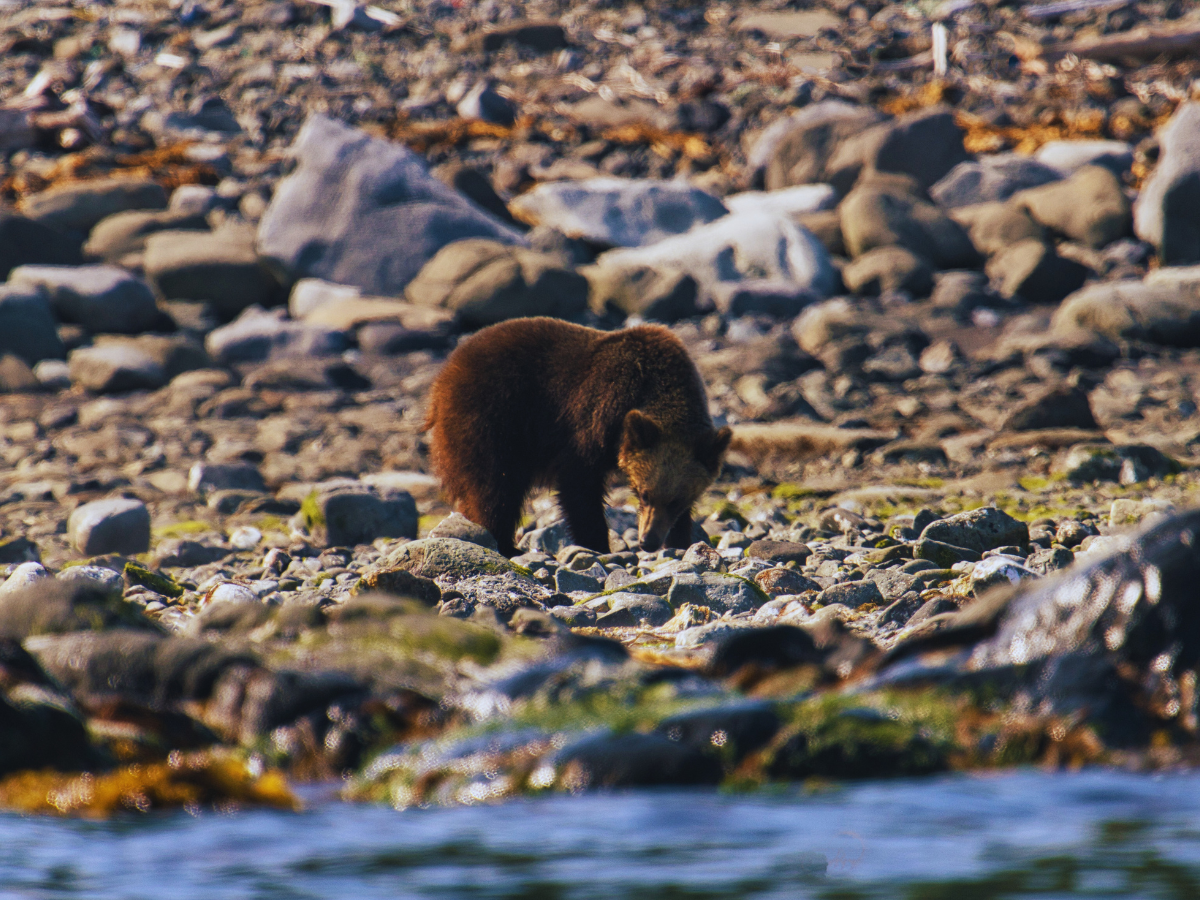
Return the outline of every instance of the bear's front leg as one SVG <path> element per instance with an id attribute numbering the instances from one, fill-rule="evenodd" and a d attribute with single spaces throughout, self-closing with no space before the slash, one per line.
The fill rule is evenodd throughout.
<path id="1" fill-rule="evenodd" d="M 669 548 L 686 549 L 692 545 L 693 520 L 690 511 L 682 514 L 669 531 L 664 545 Z"/>
<path id="2" fill-rule="evenodd" d="M 607 522 L 604 513 L 604 482 L 586 478 L 575 478 L 564 476 L 557 485 L 559 504 L 575 543 L 602 554 L 610 552 Z"/>

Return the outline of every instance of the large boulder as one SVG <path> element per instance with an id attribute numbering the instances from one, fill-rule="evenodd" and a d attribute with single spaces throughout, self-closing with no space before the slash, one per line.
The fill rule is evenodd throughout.
<path id="1" fill-rule="evenodd" d="M 258 229 L 258 252 L 287 284 L 306 276 L 359 287 L 366 294 L 398 297 L 422 268 L 447 244 L 467 238 L 487 238 L 511 245 L 525 242 L 520 233 L 491 216 L 430 174 L 422 160 L 405 147 L 369 136 L 320 114 L 312 114 L 301 129 L 291 149 L 298 165 L 293 173 L 281 181 Z"/>
<path id="2" fill-rule="evenodd" d="M 30 365 L 45 359 L 63 359 L 65 350 L 50 308 L 49 300 L 41 290 L 28 288 L 18 288 L 0 283 L 0 354 L 14 354 Z"/>
<path id="3" fill-rule="evenodd" d="M 246 227 L 228 226 L 212 232 L 178 230 L 157 232 L 147 237 L 144 262 L 147 277 L 167 300 L 206 301 L 222 319 L 231 319 L 252 305 L 269 306 L 283 297 L 279 283 L 259 261 L 254 246 L 254 233 Z"/>
<path id="4" fill-rule="evenodd" d="M 77 507 L 68 518 L 68 537 L 74 547 L 85 556 L 94 556 L 107 553 L 134 554 L 149 551 L 151 524 L 150 512 L 141 500 L 125 498 L 113 498 L 95 501 Z"/>
<path id="5" fill-rule="evenodd" d="M 1129 233 L 1131 226 L 1131 207 L 1119 178 L 1109 169 L 1101 166 L 1082 167 L 1068 179 L 1029 189 L 1014 195 L 1013 202 L 1023 206 L 1038 223 L 1067 238 L 1095 249 L 1099 249 Z"/>
<path id="6" fill-rule="evenodd" d="M 1142 188 L 1135 206 L 1134 225 L 1137 236 L 1156 247 L 1164 265 L 1176 265 L 1200 262 L 1200 102 L 1189 102 L 1180 105 L 1171 119 L 1159 134 L 1160 154 L 1157 166 Z"/>
<path id="7" fill-rule="evenodd" d="M 841 142 L 884 121 L 885 116 L 869 107 L 853 105 L 839 100 L 830 100 L 812 105 L 767 129 L 760 137 L 748 156 L 752 170 L 761 172 L 767 190 L 814 183 L 829 183 L 847 191 L 858 174 L 857 170 L 843 176 L 829 168 L 829 160 Z"/>
<path id="8" fill-rule="evenodd" d="M 1084 330 L 1118 340 L 1142 340 L 1170 346 L 1200 347 L 1200 285 L 1174 284 L 1155 284 L 1130 281 L 1119 281 L 1091 285 L 1072 294 L 1063 301 L 1052 321 L 1053 330 L 1061 332 Z"/>
<path id="9" fill-rule="evenodd" d="M 467 327 L 482 327 L 512 318 L 530 316 L 576 317 L 586 309 L 588 293 L 587 280 L 552 256 L 492 240 L 475 238 L 454 242 L 444 247 L 428 262 L 408 285 L 405 295 L 412 304 L 449 310 Z"/>
<path id="10" fill-rule="evenodd" d="M 717 283 L 766 278 L 789 282 L 821 296 L 827 296 L 835 291 L 837 276 L 828 253 L 812 234 L 786 217 L 773 213 L 742 212 L 730 215 L 681 235 L 645 247 L 613 250 L 599 256 L 597 264 L 604 267 L 629 268 L 669 268 L 684 272 L 695 278 L 702 296 L 710 298 Z"/>
<path id="11" fill-rule="evenodd" d="M 597 178 L 580 181 L 566 181 L 541 184 L 512 201 L 509 208 L 516 217 L 532 225 L 547 225 L 573 238 L 579 238 L 603 247 L 636 247 L 654 243 L 724 216 L 729 211 L 718 198 L 685 182 L 607 178 Z"/>
<path id="12" fill-rule="evenodd" d="M 978 263 L 980 257 L 963 228 L 935 205 L 920 198 L 903 179 L 869 178 L 852 190 L 840 206 L 842 232 L 847 251 L 855 258 L 877 247 L 900 246 L 941 268 L 971 267 Z"/>
<path id="13" fill-rule="evenodd" d="M 14 268 L 8 279 L 12 285 L 45 291 L 54 312 L 61 321 L 76 323 L 93 333 L 138 333 L 151 328 L 158 319 L 159 313 L 153 293 L 145 282 L 122 269 L 112 266 L 29 266 Z"/>

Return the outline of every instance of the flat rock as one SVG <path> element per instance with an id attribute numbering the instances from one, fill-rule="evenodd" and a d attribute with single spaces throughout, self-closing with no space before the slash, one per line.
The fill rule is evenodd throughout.
<path id="1" fill-rule="evenodd" d="M 508 244 L 523 244 L 524 237 L 433 177 L 417 154 L 400 145 L 374 138 L 319 114 L 310 115 L 291 148 L 298 167 L 280 182 L 258 228 L 258 251 L 288 283 L 307 276 L 355 286 L 374 296 L 397 296 L 444 245 L 467 238 L 485 238 Z"/>
<path id="2" fill-rule="evenodd" d="M 1177 285 L 1166 285 L 1128 281 L 1121 281 L 1090 285 L 1068 296 L 1056 312 L 1052 321 L 1054 331 L 1069 332 L 1082 329 L 1116 340 L 1142 340 L 1169 346 L 1190 347 L 1200 346 L 1200 289 Z"/>
<path id="3" fill-rule="evenodd" d="M 598 616 L 595 623 L 597 627 L 636 627 L 641 626 L 658 627 L 665 624 L 673 617 L 674 613 L 669 603 L 662 598 L 651 594 L 639 594 L 618 592 L 608 596 L 609 611 Z"/>
<path id="4" fill-rule="evenodd" d="M 83 247 L 84 257 L 122 265 L 141 264 L 147 241 L 150 235 L 163 231 L 192 231 L 209 232 L 209 228 L 204 212 L 168 210 L 135 210 L 117 213 L 106 217 L 96 224 Z"/>
<path id="5" fill-rule="evenodd" d="M 93 333 L 139 333 L 152 327 L 160 316 L 152 290 L 148 284 L 123 269 L 106 265 L 68 266 L 27 266 L 16 267 L 9 276 L 9 284 L 43 291 L 49 300 L 53 311 L 60 321 L 78 324 Z"/>
<path id="6" fill-rule="evenodd" d="M 83 556 L 90 557 L 108 553 L 123 554 L 135 554 L 148 551 L 150 546 L 150 514 L 145 504 L 138 500 L 121 498 L 90 502 L 76 508 L 68 518 L 67 528 L 69 541 Z"/>
<path id="7" fill-rule="evenodd" d="M 1045 143 L 1033 154 L 1036 161 L 1065 174 L 1070 174 L 1086 166 L 1094 165 L 1103 166 L 1119 176 L 1130 170 L 1134 160 L 1133 146 L 1123 141 L 1111 140 L 1058 140 Z"/>
<path id="8" fill-rule="evenodd" d="M 990 202 L 1003 201 L 1020 191 L 1060 180 L 1063 174 L 1052 166 L 1028 157 L 1015 154 L 997 154 L 959 163 L 929 189 L 930 196 L 943 207 L 949 209 Z"/>
<path id="9" fill-rule="evenodd" d="M 944 518 L 929 524 L 920 535 L 921 539 L 941 542 L 981 553 L 994 548 L 1008 546 L 1025 546 L 1029 540 L 1028 526 L 995 507 L 984 507 Z"/>
<path id="10" fill-rule="evenodd" d="M 228 226 L 212 232 L 186 231 L 159 231 L 147 237 L 144 261 L 147 278 L 165 298 L 174 300 L 204 301 L 222 318 L 231 319 L 252 305 L 271 305 L 281 297 L 280 285 L 266 268 L 261 265 L 254 247 L 254 234 L 249 228 Z"/>
<path id="11" fill-rule="evenodd" d="M 287 320 L 282 311 L 268 312 L 252 306 L 234 321 L 209 333 L 204 345 L 214 360 L 222 364 L 260 361 L 293 357 L 316 357 L 340 354 L 348 347 L 345 332 L 326 327 Z"/>
<path id="12" fill-rule="evenodd" d="M 148 353 L 135 346 L 121 345 L 101 345 L 80 348 L 71 352 L 68 359 L 69 373 L 72 384 L 80 386 L 94 393 L 115 393 L 139 390 L 154 390 L 167 384 L 167 375 L 163 366 Z"/>
<path id="13" fill-rule="evenodd" d="M 1164 265 L 1183 265 L 1200 262 L 1200 102 L 1187 102 L 1179 105 L 1169 122 L 1158 134 L 1160 152 L 1157 165 L 1142 187 L 1134 211 L 1134 229 L 1138 237 L 1156 247 Z"/>
<path id="14" fill-rule="evenodd" d="M 6 284 L 0 284 L 0 353 L 16 355 L 31 366 L 42 360 L 64 358 L 65 351 L 48 299 L 41 290 L 15 288 Z"/>
<path id="15" fill-rule="evenodd" d="M 481 575 L 495 575 L 513 571 L 513 565 L 501 554 L 477 544 L 452 538 L 427 538 L 403 544 L 390 552 L 381 562 L 381 566 L 403 569 L 426 578 L 445 577 L 451 581 Z"/>
<path id="16" fill-rule="evenodd" d="M 680 181 L 597 178 L 580 181 L 544 183 L 512 200 L 509 208 L 515 217 L 531 225 L 548 225 L 571 237 L 583 239 L 601 247 L 640 247 L 680 234 L 720 218 L 728 213 L 726 206 L 715 196 Z"/>
<path id="17" fill-rule="evenodd" d="M 512 318 L 531 316 L 576 317 L 587 308 L 588 280 L 552 256 L 488 239 L 475 238 L 453 242 L 444 247 L 416 274 L 405 290 L 405 297 L 414 305 L 448 310 L 466 327 L 478 328 Z"/>
<path id="18" fill-rule="evenodd" d="M 167 206 L 167 193 L 158 183 L 149 180 L 114 177 L 77 182 L 69 182 L 53 186 L 42 192 L 27 196 L 21 202 L 20 211 L 30 218 L 61 231 L 86 234 L 103 219 L 116 213 L 131 210 L 163 209 Z"/>

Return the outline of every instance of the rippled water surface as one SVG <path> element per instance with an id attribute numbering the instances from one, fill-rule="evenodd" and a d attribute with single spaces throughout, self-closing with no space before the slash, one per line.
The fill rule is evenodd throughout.
<path id="1" fill-rule="evenodd" d="M 938 900 L 985 898 L 1200 898 L 1200 775 L 1142 776 L 1097 771 L 1078 774 L 1022 773 L 864 784 L 809 794 L 797 788 L 769 795 L 721 795 L 704 792 L 645 792 L 553 798 L 489 807 L 403 811 L 314 800 L 305 813 L 178 814 L 96 823 L 0 815 L 0 896 L 39 898 L 397 898 L 401 897 L 658 898 L 916 898 Z"/>

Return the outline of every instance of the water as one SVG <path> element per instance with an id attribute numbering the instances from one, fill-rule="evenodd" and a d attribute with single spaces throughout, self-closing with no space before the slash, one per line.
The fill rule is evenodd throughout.
<path id="1" fill-rule="evenodd" d="M 555 797 L 498 806 L 403 811 L 317 800 L 302 814 L 261 811 L 228 815 L 179 813 L 98 823 L 0 815 L 0 898 L 206 898 L 537 898 L 543 900 L 574 898 L 822 898 L 826 900 L 990 900 L 1002 898 L 1200 898 L 1200 775 L 1149 776 L 1093 771 L 1076 774 L 1015 773 L 861 784 L 812 794 L 795 787 L 768 795 L 677 791 Z"/>

